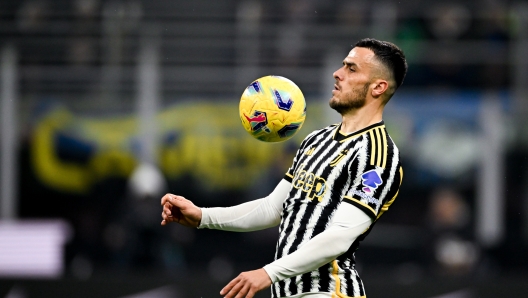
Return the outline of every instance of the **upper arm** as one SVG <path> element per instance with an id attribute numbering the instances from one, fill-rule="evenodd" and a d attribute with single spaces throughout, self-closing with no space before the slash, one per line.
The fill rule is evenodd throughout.
<path id="1" fill-rule="evenodd" d="M 371 134 L 375 134 L 380 133 L 376 136 L 371 136 L 368 146 L 363 147 L 360 153 L 361 161 L 354 161 L 350 166 L 350 171 L 351 181 L 350 186 L 343 198 L 343 202 L 351 204 L 362 210 L 375 221 L 393 202 L 398 194 L 402 179 L 403 173 L 399 158 L 399 153 L 397 148 L 388 137 L 384 137 L 383 130 L 379 129 L 379 131 L 374 130 Z"/>
<path id="2" fill-rule="evenodd" d="M 402 168 L 399 166 L 391 171 L 377 168 L 368 169 L 359 176 L 359 180 L 360 182 L 352 186 L 347 192 L 343 199 L 343 202 L 349 203 L 362 210 L 373 219 L 376 220 L 382 213 L 386 211 L 393 202 L 398 194 L 402 175 Z"/>
<path id="3" fill-rule="evenodd" d="M 338 227 L 346 229 L 352 228 L 361 225 L 368 223 L 368 227 L 373 222 L 372 218 L 362 210 L 351 204 L 341 204 L 334 214 L 330 223 L 329 229 Z M 354 236 L 356 237 L 360 235 L 359 234 Z"/>
<path id="4" fill-rule="evenodd" d="M 283 208 L 283 204 L 288 195 L 291 188 L 291 184 L 288 180 L 282 179 L 272 192 L 265 198 L 266 200 L 274 210 L 280 214 L 281 213 L 282 213 Z"/>

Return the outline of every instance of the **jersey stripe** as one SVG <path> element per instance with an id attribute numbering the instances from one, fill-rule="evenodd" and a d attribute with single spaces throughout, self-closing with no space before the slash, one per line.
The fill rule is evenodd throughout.
<path id="1" fill-rule="evenodd" d="M 376 165 L 376 166 L 381 167 L 382 154 L 382 150 L 383 144 L 381 143 L 381 139 L 380 132 L 379 128 L 375 130 L 376 139 L 377 147 Z"/>
<path id="2" fill-rule="evenodd" d="M 374 135 L 374 131 L 372 130 L 370 131 L 369 131 L 371 143 L 371 150 L 370 157 L 371 155 L 370 163 L 371 165 L 375 164 L 375 155 L 377 142 L 376 144 L 375 140 L 376 140 Z"/>
<path id="3" fill-rule="evenodd" d="M 338 139 L 337 140 L 342 143 L 349 141 L 350 141 L 350 139 L 356 138 L 359 136 L 363 134 L 367 134 L 372 130 L 379 128 L 384 129 L 385 127 L 385 125 L 375 124 L 360 130 L 351 134 Z M 341 126 L 337 127 L 340 128 L 340 127 Z M 382 123 L 384 122 L 379 122 Z"/>
<path id="4" fill-rule="evenodd" d="M 381 209 L 376 219 L 378 219 L 384 212 L 388 211 L 389 207 L 392 205 L 399 193 L 399 189 L 395 194 L 391 199 L 391 200 L 384 204 Z M 400 178 L 399 185 L 401 185 L 401 183 L 403 176 L 403 170 L 400 166 L 399 172 Z"/>
<path id="5" fill-rule="evenodd" d="M 383 121 L 349 135 L 339 133 L 340 125 L 332 125 L 309 134 L 302 143 L 294 158 L 293 163 L 285 175 L 285 179 L 293 183 L 288 198 L 284 201 L 275 256 L 276 259 L 293 253 L 318 234 L 324 232 L 330 224 L 333 215 L 342 202 L 350 203 L 358 207 L 375 220 L 394 202 L 401 180 L 399 153 L 387 133 Z M 334 260 L 312 271 L 274 283 L 271 293 L 274 298 L 291 296 L 309 292 L 322 292 L 331 293 L 335 297 L 360 297 L 365 295 L 364 286 L 355 268 L 354 252 L 372 228 L 372 224 L 351 246 L 348 251 Z"/>
<path id="6" fill-rule="evenodd" d="M 343 276 L 344 278 L 344 284 L 343 282 L 344 287 L 342 291 L 345 292 L 356 293 L 352 276 L 352 272 L 350 270 L 346 270 Z M 344 265 L 346 267 L 350 267 L 351 264 L 350 259 L 346 259 L 348 260 L 345 260 Z"/>
<path id="7" fill-rule="evenodd" d="M 364 286 L 362 281 L 359 277 L 359 275 L 355 269 L 354 268 L 355 275 L 355 279 L 358 285 L 359 293 L 360 298 L 363 297 L 365 297 L 365 293 Z"/>
<path id="8" fill-rule="evenodd" d="M 297 249 L 298 244 L 302 239 L 302 234 L 306 232 L 301 228 L 301 219 L 307 214 L 312 214 L 315 204 L 308 208 L 305 204 L 299 204 L 298 197 L 302 196 L 302 190 L 294 188 L 293 187 L 290 193 L 289 200 L 293 207 L 289 221 L 291 222 L 283 233 L 290 236 L 282 239 L 282 243 L 278 248 L 276 252 L 276 258 L 279 256 L 284 256 Z M 326 153 L 332 149 L 328 146 L 317 146 L 310 156 L 301 155 L 298 162 L 300 165 L 296 167 L 296 171 L 293 179 L 301 177 L 301 171 L 307 171 L 319 165 L 325 160 L 321 157 Z M 323 138 L 330 138 L 333 134 L 333 130 L 327 130 L 322 133 L 317 135 L 313 141 L 317 143 L 321 142 Z M 292 295 L 289 291 L 291 280 L 278 282 L 282 289 L 281 294 L 284 289 L 284 296 L 288 295 Z M 305 170 L 303 166 L 306 159 L 315 159 L 316 161 L 312 167 Z M 290 248 L 295 244 L 293 251 Z M 309 145 L 311 142 L 307 142 Z"/>
<path id="9" fill-rule="evenodd" d="M 338 274 L 339 270 L 339 268 L 335 259 L 333 262 L 332 260 L 332 276 L 334 277 L 335 283 L 335 290 L 334 290 L 338 297 L 342 295 L 341 292 L 341 281 Z"/>
<path id="10" fill-rule="evenodd" d="M 386 132 L 385 134 L 383 130 L 381 133 L 382 137 L 382 146 L 383 150 L 382 157 L 383 155 L 381 167 L 384 168 L 386 167 L 387 158 L 388 150 L 387 137 Z"/>

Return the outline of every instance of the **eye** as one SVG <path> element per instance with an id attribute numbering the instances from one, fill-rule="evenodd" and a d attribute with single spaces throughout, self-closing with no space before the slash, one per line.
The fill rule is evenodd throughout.
<path id="1" fill-rule="evenodd" d="M 356 71 L 355 67 L 357 66 L 353 63 L 351 63 L 343 62 L 343 67 L 349 71 L 351 72 L 355 72 Z"/>

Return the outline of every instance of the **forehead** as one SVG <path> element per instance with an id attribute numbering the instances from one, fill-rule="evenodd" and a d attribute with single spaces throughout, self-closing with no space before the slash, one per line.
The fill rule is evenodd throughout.
<path id="1" fill-rule="evenodd" d="M 357 47 L 355 47 L 350 51 L 348 55 L 345 59 L 346 62 L 353 62 L 359 65 L 362 64 L 371 64 L 375 63 L 374 58 L 374 52 L 367 48 Z"/>

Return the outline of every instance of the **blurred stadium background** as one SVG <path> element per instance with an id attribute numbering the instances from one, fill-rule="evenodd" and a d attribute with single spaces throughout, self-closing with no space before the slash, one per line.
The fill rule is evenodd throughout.
<path id="1" fill-rule="evenodd" d="M 388 105 L 384 118 L 402 154 L 405 176 L 398 199 L 357 252 L 358 266 L 370 297 L 528 297 L 528 255 L 528 3 L 524 1 L 343 1 L 290 0 L 286 1 L 76 0 L 1 0 L 0 5 L 0 191 L 0 297 L 216 297 L 221 287 L 241 271 L 259 268 L 273 259 L 276 229 L 244 234 L 161 226 L 159 199 L 166 191 L 184 195 L 200 206 L 228 206 L 267 195 L 282 177 L 299 142 L 309 131 L 340 120 L 327 105 L 333 83 L 332 75 L 357 39 L 371 37 L 393 41 L 405 49 L 410 67 L 404 85 Z M 247 135 L 238 121 L 238 100 L 244 88 L 255 78 L 271 74 L 286 76 L 298 84 L 308 100 L 307 122 L 295 139 L 279 144 L 260 143 Z M 258 295 L 268 298 L 269 290 Z"/>

